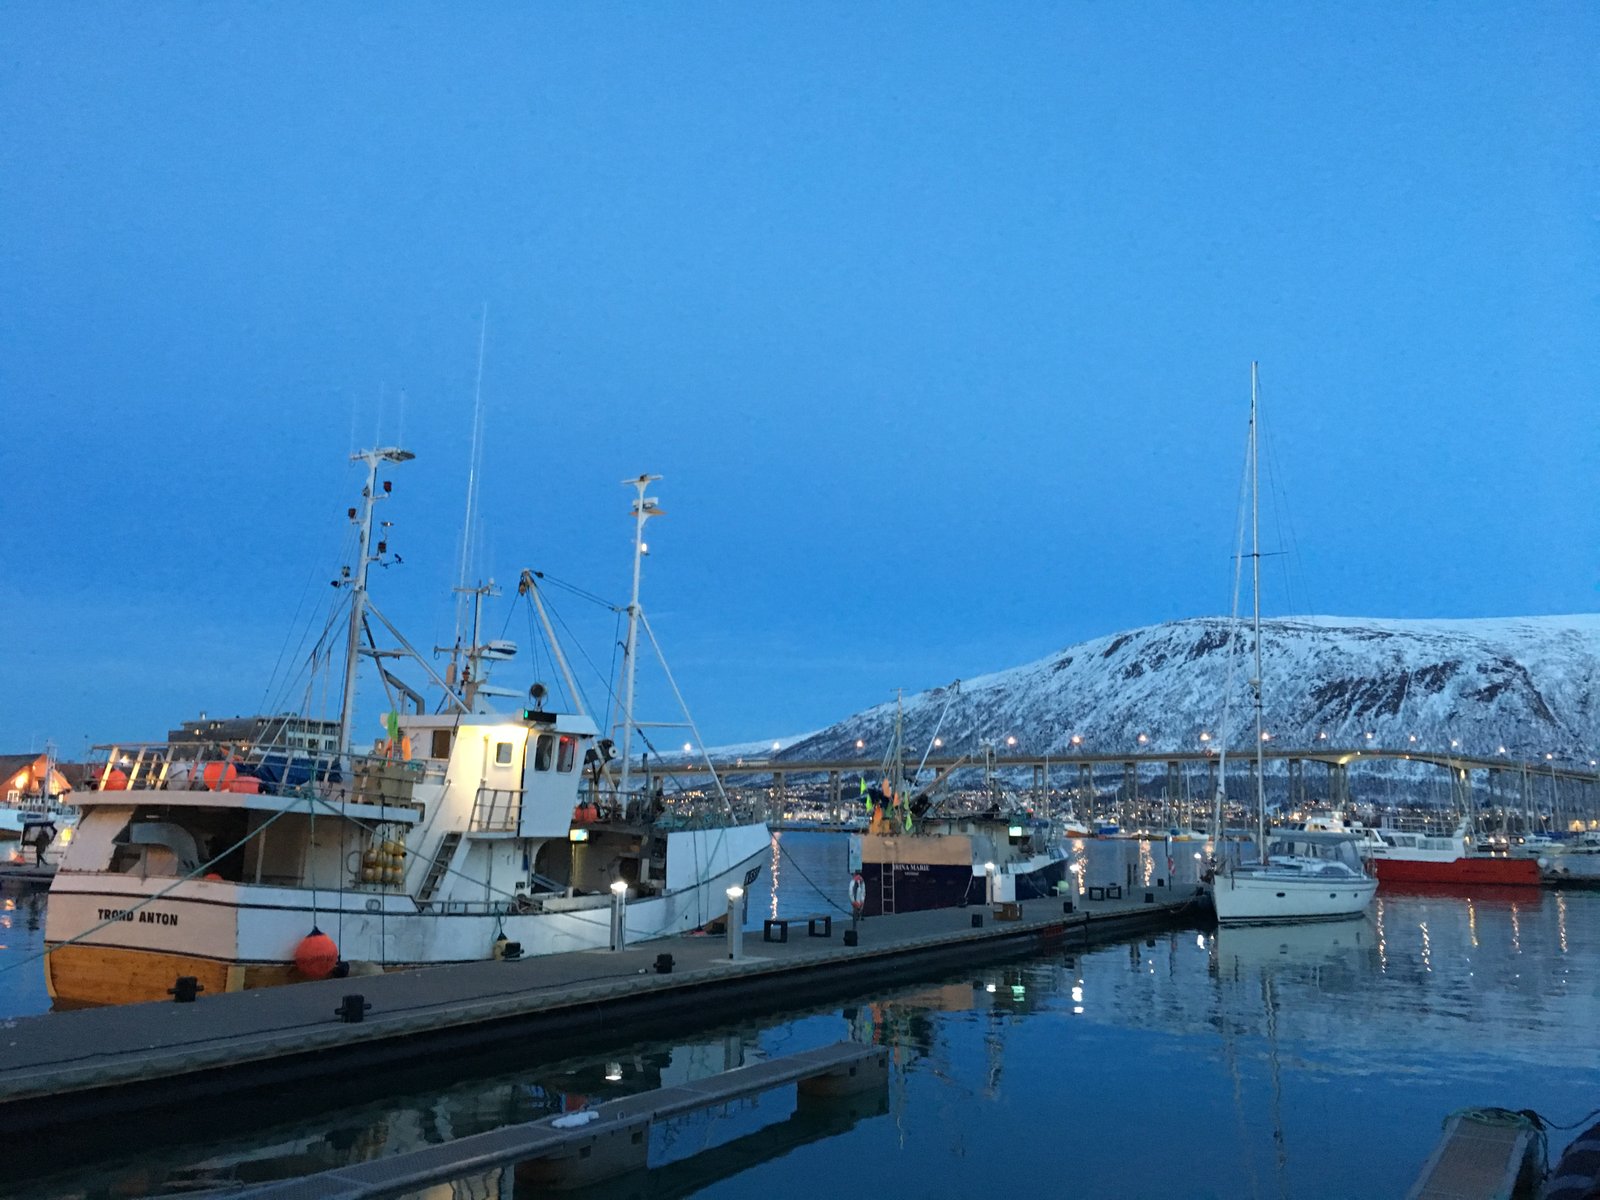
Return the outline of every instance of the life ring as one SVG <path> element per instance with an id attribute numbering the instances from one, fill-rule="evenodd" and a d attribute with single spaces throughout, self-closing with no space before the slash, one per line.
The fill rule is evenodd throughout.
<path id="1" fill-rule="evenodd" d="M 852 909 L 857 915 L 864 909 L 866 891 L 864 878 L 860 872 L 856 872 L 852 877 L 849 888 L 849 898 Z"/>

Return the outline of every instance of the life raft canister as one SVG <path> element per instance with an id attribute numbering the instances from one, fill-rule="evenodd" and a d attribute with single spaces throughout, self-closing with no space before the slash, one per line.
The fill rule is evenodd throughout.
<path id="1" fill-rule="evenodd" d="M 849 898 L 852 909 L 857 914 L 863 911 L 866 891 L 864 878 L 860 872 L 856 872 L 852 877 L 849 888 Z"/>

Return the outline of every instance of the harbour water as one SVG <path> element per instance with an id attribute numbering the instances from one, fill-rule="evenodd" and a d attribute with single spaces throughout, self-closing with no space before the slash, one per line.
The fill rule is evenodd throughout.
<path id="1" fill-rule="evenodd" d="M 423 1063 L 323 1112 L 306 1096 L 269 1096 L 223 1123 L 218 1113 L 138 1148 L 87 1142 L 77 1161 L 21 1162 L 28 1177 L 7 1180 L 21 1195 L 93 1198 L 177 1194 L 289 1176 L 388 1154 L 846 1038 L 890 1045 L 893 1063 L 887 1099 L 845 1110 L 826 1128 L 795 1125 L 792 1095 L 782 1093 L 658 1126 L 652 1144 L 652 1195 L 738 1196 L 1056 1194 L 1120 1197 L 1354 1197 L 1404 1194 L 1452 1109 L 1478 1105 L 1536 1109 L 1552 1122 L 1574 1123 L 1600 1104 L 1600 894 L 1545 892 L 1395 894 L 1385 888 L 1365 919 L 1287 928 L 1184 930 L 1076 954 L 1056 952 L 929 978 L 811 1009 L 686 1030 L 670 1043 L 630 1041 L 624 1029 L 605 1052 L 559 1062 L 521 1046 L 468 1077 L 455 1062 Z M 749 919 L 843 906 L 846 842 L 838 835 L 786 834 L 774 852 L 775 895 L 753 895 Z M 43 893 L 6 892 L 0 920 L 0 1004 L 9 1018 L 48 1007 L 37 964 Z M 1085 842 L 1076 851 L 1085 883 L 1131 877 L 1143 887 L 1193 884 L 1192 844 Z M 429 1195 L 506 1196 L 497 1176 L 472 1178 Z M 1551 1130 L 1552 1154 L 1572 1134 Z"/>

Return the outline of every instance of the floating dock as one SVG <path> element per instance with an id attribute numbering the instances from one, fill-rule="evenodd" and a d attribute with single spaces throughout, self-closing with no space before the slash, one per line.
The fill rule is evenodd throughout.
<path id="1" fill-rule="evenodd" d="M 403 1154 L 321 1172 L 300 1179 L 227 1193 L 259 1200 L 385 1200 L 466 1176 L 511 1167 L 517 1187 L 565 1190 L 594 1184 L 648 1169 L 652 1124 L 739 1100 L 789 1084 L 796 1084 L 799 1103 L 814 1105 L 861 1093 L 885 1091 L 888 1081 L 888 1050 L 884 1047 L 840 1043 L 741 1067 L 704 1079 L 613 1100 L 584 1111 L 508 1126 Z"/>
<path id="2" fill-rule="evenodd" d="M 552 1057 L 571 1053 L 574 1047 L 671 1034 L 718 1018 L 754 1016 L 859 993 L 874 984 L 1031 952 L 1041 946 L 1086 947 L 1092 943 L 1176 926 L 1201 916 L 1202 897 L 1159 889 L 1113 899 L 1028 901 L 1008 912 L 972 907 L 875 917 L 859 922 L 857 945 L 846 945 L 849 919 L 789 917 L 786 931 L 744 931 L 741 956 L 733 958 L 725 935 L 664 939 L 618 951 L 593 950 L 514 961 L 489 961 L 206 996 L 194 1003 L 151 1003 L 53 1013 L 18 1020 L 0 1032 L 0 1115 L 13 1135 L 84 1137 L 85 1124 L 111 1117 L 158 1121 L 163 1112 L 220 1104 L 261 1085 L 314 1084 L 321 1091 L 370 1075 L 367 1069 L 486 1052 L 514 1043 L 519 1052 L 547 1047 Z M 338 1015 L 351 997 L 361 1009 L 354 1022 Z"/>

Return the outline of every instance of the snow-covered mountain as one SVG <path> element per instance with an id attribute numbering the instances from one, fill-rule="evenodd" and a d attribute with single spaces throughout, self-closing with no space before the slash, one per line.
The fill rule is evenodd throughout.
<path id="1" fill-rule="evenodd" d="M 1327 746 L 1445 750 L 1456 740 L 1463 754 L 1542 759 L 1545 754 L 1585 763 L 1600 746 L 1600 715 L 1593 686 L 1600 670 L 1600 616 L 1583 615 L 1473 620 L 1398 620 L 1326 617 L 1279 618 L 1262 622 L 1264 721 L 1274 743 L 1284 747 Z M 1230 747 L 1248 747 L 1254 738 L 1248 679 L 1252 672 L 1251 634 L 1242 627 L 1231 640 L 1229 620 L 1195 617 L 1086 641 L 1027 665 L 962 681 L 952 701 L 948 686 L 905 697 L 906 745 L 926 748 L 949 701 L 940 734 L 945 753 L 970 751 L 988 740 L 1002 753 L 1069 754 L 1076 734 L 1081 754 L 1200 749 L 1202 732 L 1218 743 L 1231 666 L 1232 683 L 1227 730 Z M 896 707 L 892 702 L 853 715 L 788 747 L 774 757 L 789 761 L 845 759 L 882 752 L 891 735 Z"/>

